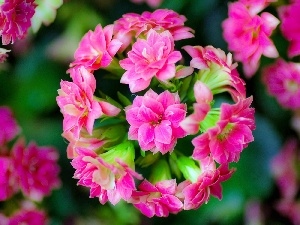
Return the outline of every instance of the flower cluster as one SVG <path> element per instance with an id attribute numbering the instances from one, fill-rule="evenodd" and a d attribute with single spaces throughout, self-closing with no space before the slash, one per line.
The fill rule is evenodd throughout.
<path id="1" fill-rule="evenodd" d="M 1 129 L 0 134 L 0 166 L 1 170 L 0 181 L 0 201 L 10 201 L 17 193 L 21 192 L 25 199 L 20 211 L 14 212 L 16 209 L 10 209 L 14 214 L 7 217 L 1 214 L 0 221 L 1 224 L 19 224 L 23 222 L 30 224 L 46 224 L 46 217 L 45 213 L 36 209 L 32 201 L 41 202 L 45 196 L 50 195 L 52 190 L 60 186 L 60 182 L 58 175 L 60 169 L 57 164 L 58 154 L 55 148 L 51 147 L 39 147 L 33 142 L 26 146 L 24 138 L 20 137 L 14 142 L 10 150 L 11 143 L 17 136 L 20 132 L 20 128 L 13 116 L 11 110 L 7 107 L 0 107 L 0 125 Z"/>
<path id="2" fill-rule="evenodd" d="M 97 25 L 94 31 L 88 31 L 80 42 L 68 71 L 72 81 L 61 81 L 61 87 L 58 91 L 57 102 L 63 115 L 63 137 L 69 141 L 67 152 L 75 171 L 74 178 L 78 180 L 78 184 L 89 188 L 91 198 L 98 198 L 101 204 L 109 202 L 116 205 L 121 199 L 131 203 L 145 215 L 149 217 L 155 216 L 166 217 L 171 213 L 175 214 L 183 210 L 196 209 L 209 201 L 211 195 L 221 200 L 222 192 L 221 183 L 229 179 L 234 171 L 229 165 L 233 162 L 238 162 L 242 151 L 253 141 L 252 132 L 255 128 L 254 111 L 251 107 L 252 97 L 246 97 L 245 83 L 240 77 L 236 69 L 237 64 L 232 62 L 232 55 L 212 46 L 184 46 L 183 50 L 189 55 L 190 61 L 185 66 L 182 53 L 176 46 L 177 41 L 194 37 L 193 30 L 184 25 L 186 18 L 171 10 L 159 9 L 153 12 L 145 12 L 140 15 L 132 13 L 126 14 L 113 24 L 105 26 Z M 122 88 L 115 90 L 108 96 L 101 91 L 96 91 L 97 84 L 117 81 Z"/>

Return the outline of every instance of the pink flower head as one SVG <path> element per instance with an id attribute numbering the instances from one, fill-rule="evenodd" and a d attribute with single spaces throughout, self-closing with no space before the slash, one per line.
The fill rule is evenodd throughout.
<path id="1" fill-rule="evenodd" d="M 206 74 L 206 70 L 210 70 L 210 75 L 200 75 L 199 79 L 203 82 L 209 87 L 213 93 L 218 93 L 222 92 L 227 91 L 232 95 L 233 99 L 237 100 L 239 98 L 245 98 L 246 95 L 245 90 L 245 85 L 244 81 L 240 78 L 238 73 L 236 69 L 237 63 L 232 63 L 232 56 L 230 52 L 226 55 L 224 51 L 218 48 L 214 48 L 213 46 L 208 46 L 204 47 L 200 46 L 184 46 L 183 48 L 192 58 L 190 65 L 192 67 L 201 70 Z"/>
<path id="2" fill-rule="evenodd" d="M 213 96 L 210 89 L 203 83 L 201 81 L 197 81 L 194 86 L 194 93 L 196 101 L 193 105 L 194 112 L 183 120 L 180 124 L 180 125 L 187 133 L 191 134 L 195 134 L 199 131 L 199 127 L 200 123 L 205 117 L 209 111 L 211 107 L 210 106 L 211 101 L 213 100 Z"/>
<path id="3" fill-rule="evenodd" d="M 18 186 L 16 176 L 14 172 L 14 169 L 12 165 L 12 160 L 10 157 L 6 156 L 1 156 L 0 159 L 0 172 L 1 170 L 0 179 L 0 201 L 4 201 L 11 197 L 18 189 Z"/>
<path id="4" fill-rule="evenodd" d="M 296 195 L 298 190 L 297 171 L 297 166 L 300 160 L 300 156 L 297 152 L 298 148 L 298 144 L 297 139 L 290 138 L 284 145 L 280 152 L 273 158 L 271 166 L 273 175 L 274 175 L 277 184 L 282 195 L 284 199 L 293 200 Z"/>
<path id="5" fill-rule="evenodd" d="M 300 7 L 300 2 L 298 1 L 294 1 L 294 2 L 288 5 L 286 5 L 278 7 L 278 12 L 280 20 L 282 21 L 280 27 L 281 31 L 283 35 L 290 43 L 288 50 L 288 56 L 291 58 L 295 56 L 300 55 L 300 25 L 298 21 L 300 21 L 300 17 L 299 13 Z"/>
<path id="6" fill-rule="evenodd" d="M 114 32 L 117 38 L 123 43 L 122 50 L 124 50 L 130 43 L 133 37 L 146 36 L 149 30 L 153 29 L 160 32 L 167 30 L 171 33 L 175 41 L 189 38 L 194 37 L 192 29 L 184 26 L 184 22 L 186 21 L 186 17 L 175 12 L 175 11 L 167 9 L 156 9 L 153 13 L 145 11 L 141 15 L 133 13 L 124 14 L 122 18 L 116 21 L 115 24 Z"/>
<path id="7" fill-rule="evenodd" d="M 286 62 L 282 59 L 278 59 L 275 63 L 271 65 L 264 68 L 263 73 L 263 80 L 266 85 L 268 91 L 270 95 L 274 96 L 283 107 L 291 109 L 296 109 L 300 108 L 300 63 Z"/>
<path id="8" fill-rule="evenodd" d="M 3 48 L 0 48 L 0 63 L 6 62 L 5 61 L 8 56 L 7 52 L 9 52 L 11 51 Z"/>
<path id="9" fill-rule="evenodd" d="M 206 158 L 210 154 L 216 162 L 221 164 L 235 161 L 236 163 L 239 159 L 241 151 L 248 146 L 248 144 L 254 140 L 252 132 L 255 128 L 254 117 L 254 109 L 249 107 L 252 101 L 252 97 L 249 98 L 240 100 L 236 104 L 232 105 L 225 103 L 221 104 L 221 109 L 220 118 L 215 127 L 210 128 L 204 133 L 198 136 L 191 141 L 194 146 L 193 158 L 200 160 Z"/>
<path id="10" fill-rule="evenodd" d="M 142 150 L 151 150 L 153 153 L 160 152 L 164 154 L 172 151 L 177 142 L 177 138 L 181 138 L 185 136 L 185 133 L 179 125 L 181 121 L 185 118 L 186 112 L 186 108 L 185 104 L 181 104 L 178 94 L 176 94 L 165 91 L 159 95 L 150 89 L 144 96 L 138 96 L 134 99 L 133 104 L 125 108 L 126 118 L 130 126 L 128 135 L 130 140 L 138 140 L 140 146 Z"/>
<path id="11" fill-rule="evenodd" d="M 0 7 L 0 36 L 2 36 L 2 45 L 6 45 L 10 43 L 14 43 L 17 39 L 21 39 L 25 37 L 27 31 L 31 25 L 31 19 L 35 13 L 35 9 L 36 5 L 33 0 L 5 0 L 3 4 Z"/>
<path id="12" fill-rule="evenodd" d="M 90 135 L 91 133 L 92 135 L 94 120 L 100 117 L 104 114 L 109 116 L 113 116 L 117 115 L 120 111 L 120 109 L 106 102 L 96 100 L 93 95 L 96 87 L 96 81 L 94 76 L 88 71 L 83 67 L 77 67 L 71 70 L 71 75 L 74 82 L 61 81 L 61 89 L 58 90 L 59 95 L 57 98 L 57 102 L 59 106 L 64 117 L 63 124 L 63 128 L 64 132 L 69 131 L 74 132 L 75 137 L 78 138 L 80 131 L 84 126 Z"/>
<path id="13" fill-rule="evenodd" d="M 0 146 L 4 145 L 6 143 L 16 137 L 16 136 L 20 131 L 20 129 L 11 111 L 8 107 L 2 107 L 4 106 L 0 107 Z"/>
<path id="14" fill-rule="evenodd" d="M 184 210 L 196 209 L 200 207 L 203 203 L 207 203 L 211 194 L 219 199 L 222 199 L 222 191 L 221 182 L 228 180 L 231 176 L 234 170 L 229 170 L 227 164 L 221 164 L 218 169 L 212 170 L 206 170 L 200 175 L 195 183 L 192 183 L 188 180 L 185 181 L 178 185 L 178 190 L 182 190 L 182 194 L 184 198 L 184 207 L 183 205 Z"/>
<path id="15" fill-rule="evenodd" d="M 89 70 L 96 70 L 102 67 L 107 67 L 112 61 L 114 56 L 121 46 L 123 44 L 118 40 L 112 38 L 113 34 L 113 25 L 108 25 L 102 29 L 101 25 L 97 25 L 94 32 L 89 30 L 88 34 L 87 32 L 80 42 L 78 47 L 74 55 L 75 61 L 70 64 L 70 67 L 77 66 L 83 66 Z"/>
<path id="16" fill-rule="evenodd" d="M 148 217 L 158 216 L 161 217 L 167 217 L 171 213 L 176 214 L 182 210 L 183 205 L 181 201 L 175 196 L 176 192 L 177 185 L 175 180 L 166 180 L 158 182 L 154 185 L 145 179 L 138 187 L 138 191 L 134 191 L 132 195 L 132 199 L 131 200 L 133 205 L 138 209 L 145 215 Z"/>
<path id="17" fill-rule="evenodd" d="M 260 12 L 266 8 L 270 3 L 278 1 L 276 0 L 239 0 L 239 2 L 243 3 L 248 9 L 248 10 L 251 15 L 254 15 Z"/>
<path id="18" fill-rule="evenodd" d="M 55 148 L 49 147 L 38 147 L 35 143 L 31 143 L 25 148 L 24 140 L 20 139 L 13 147 L 12 154 L 14 170 L 19 181 L 20 187 L 23 193 L 28 197 L 34 200 L 40 201 L 43 197 L 49 195 L 52 189 L 60 187 L 60 181 L 58 176 L 60 168 L 57 163 L 58 158 L 58 154 Z"/>
<path id="19" fill-rule="evenodd" d="M 48 219 L 46 214 L 42 211 L 34 209 L 29 210 L 25 209 L 23 209 L 17 212 L 9 218 L 8 225 L 18 225 L 22 224 L 27 225 L 25 224 L 36 225 L 44 225 L 48 224 Z"/>
<path id="20" fill-rule="evenodd" d="M 259 66 L 259 62 L 262 55 L 272 58 L 278 57 L 278 53 L 273 43 L 270 38 L 272 32 L 276 27 L 279 23 L 279 20 L 269 13 L 265 12 L 260 15 L 251 15 L 248 10 L 246 6 L 240 2 L 229 3 L 229 17 L 222 23 L 224 39 L 227 41 L 229 50 L 233 52 L 235 60 L 239 61 L 243 63 L 243 68 L 246 76 L 251 77 L 257 70 Z"/>
<path id="21" fill-rule="evenodd" d="M 81 148 L 78 148 L 79 155 L 73 159 L 71 164 L 76 170 L 74 176 L 75 179 L 79 179 L 78 184 L 90 188 L 90 198 L 98 197 L 101 204 L 104 204 L 108 201 L 115 205 L 122 199 L 127 200 L 131 197 L 132 191 L 136 189 L 135 187 L 134 178 L 141 179 L 141 176 L 138 174 L 130 167 L 128 165 L 117 159 L 115 160 L 114 164 L 108 163 L 98 156 L 95 152 Z"/>
<path id="22" fill-rule="evenodd" d="M 130 0 L 134 3 L 138 3 L 139 4 L 145 2 L 151 7 L 153 8 L 157 8 L 162 2 L 164 0 Z"/>
<path id="23" fill-rule="evenodd" d="M 142 39 L 138 39 L 134 44 L 131 51 L 128 52 L 128 58 L 120 60 L 120 66 L 126 70 L 122 77 L 120 82 L 125 84 L 129 84 L 130 92 L 137 92 L 146 89 L 150 84 L 152 78 L 155 77 L 159 80 L 163 82 L 169 80 L 175 76 L 176 70 L 175 63 L 179 61 L 182 57 L 180 51 L 174 51 L 174 41 L 172 36 L 170 32 L 166 31 L 158 33 L 154 30 L 150 30 L 147 35 L 146 40 Z"/>

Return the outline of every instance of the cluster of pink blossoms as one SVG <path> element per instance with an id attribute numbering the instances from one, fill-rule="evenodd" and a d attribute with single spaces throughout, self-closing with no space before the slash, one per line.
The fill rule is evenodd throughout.
<path id="1" fill-rule="evenodd" d="M 194 37 L 193 30 L 184 25 L 186 18 L 171 10 L 159 9 L 153 12 L 145 12 L 141 14 L 129 13 L 105 28 L 98 24 L 94 31 L 87 32 L 80 42 L 68 71 L 72 81 L 61 81 L 61 87 L 58 91 L 57 102 L 63 115 L 63 137 L 69 141 L 67 152 L 75 171 L 74 178 L 79 180 L 77 184 L 89 188 L 91 198 L 98 198 L 101 204 L 109 202 L 116 205 L 121 199 L 131 203 L 145 215 L 149 217 L 155 216 L 166 217 L 171 213 L 175 214 L 183 210 L 196 209 L 210 200 L 210 195 L 222 199 L 222 190 L 221 183 L 229 179 L 235 170 L 229 167 L 230 163 L 238 161 L 241 153 L 253 139 L 252 132 L 255 128 L 254 111 L 251 107 L 252 97 L 246 98 L 245 84 L 236 70 L 237 64 L 232 62 L 232 55 L 211 46 L 186 46 L 182 49 L 191 57 L 190 65 L 180 65 L 183 59 L 180 49 L 176 49 L 176 41 Z M 124 93 L 117 89 L 114 98 L 96 90 L 96 78 L 107 81 L 119 79 L 120 83 L 129 87 Z M 216 106 L 215 101 L 224 93 L 229 93 L 228 101 Z M 106 70 L 106 77 L 94 74 Z M 141 174 L 144 169 L 150 172 L 146 174 Z M 191 144 L 190 139 L 189 134 L 193 139 Z"/>
<path id="2" fill-rule="evenodd" d="M 13 196 L 21 191 L 25 199 L 23 205 L 20 210 L 14 209 L 9 209 L 12 214 L 7 216 L 0 213 L 0 223 L 10 225 L 23 223 L 40 225 L 41 224 L 46 224 L 46 215 L 43 211 L 37 210 L 32 201 L 41 202 L 44 197 L 50 195 L 52 190 L 60 186 L 60 179 L 58 178 L 59 168 L 57 163 L 58 157 L 57 151 L 52 147 L 39 147 L 32 141 L 27 147 L 24 140 L 21 136 L 13 144 L 10 150 L 11 143 L 17 136 L 20 132 L 20 128 L 14 118 L 11 111 L 8 107 L 0 107 L 0 166 L 1 170 L 0 181 L 0 201 L 9 201 L 15 197 Z"/>

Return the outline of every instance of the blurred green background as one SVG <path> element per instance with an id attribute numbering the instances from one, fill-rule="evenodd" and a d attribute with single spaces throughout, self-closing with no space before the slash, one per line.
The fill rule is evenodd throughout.
<path id="1" fill-rule="evenodd" d="M 275 186 L 270 171 L 270 160 L 279 150 L 284 139 L 292 132 L 289 127 L 290 113 L 282 109 L 273 98 L 269 97 L 261 81 L 261 76 L 259 72 L 251 79 L 247 81 L 247 96 L 254 95 L 253 105 L 256 109 L 256 119 L 255 142 L 250 144 L 248 148 L 244 150 L 238 163 L 232 165 L 238 169 L 231 179 L 223 184 L 223 201 L 212 198 L 208 204 L 202 206 L 199 210 L 185 211 L 167 218 L 155 218 L 149 219 L 143 216 L 129 204 L 121 203 L 114 207 L 108 204 L 102 206 L 97 199 L 89 199 L 87 190 L 76 185 L 76 181 L 72 177 L 74 172 L 66 155 L 66 143 L 61 136 L 62 130 L 62 116 L 56 103 L 57 90 L 60 86 L 60 80 L 69 80 L 66 71 L 81 38 L 89 29 L 93 30 L 98 23 L 104 25 L 112 23 L 125 13 L 132 12 L 141 13 L 146 10 L 153 10 L 145 4 L 137 5 L 132 3 L 128 0 L 67 0 L 58 10 L 56 20 L 49 26 L 44 26 L 35 34 L 30 33 L 26 39 L 9 46 L 12 50 L 6 63 L 0 66 L 0 105 L 6 105 L 11 107 L 21 127 L 27 141 L 34 140 L 40 145 L 51 145 L 56 147 L 60 153 L 62 188 L 54 191 L 52 195 L 46 198 L 44 203 L 50 217 L 52 225 L 71 224 L 93 225 L 98 224 L 120 225 L 155 224 L 200 224 L 246 224 L 245 217 L 245 211 L 251 202 L 259 202 L 265 205 L 272 205 L 278 195 L 278 191 Z M 227 45 L 222 38 L 221 22 L 227 17 L 227 0 L 165 0 L 160 7 L 172 9 L 187 17 L 186 25 L 194 29 L 196 38 L 180 41 L 179 46 L 188 45 L 212 45 L 220 48 L 227 52 Z M 270 206 L 265 216 L 273 224 L 289 224 L 284 219 L 279 217 Z M 275 43 L 281 54 L 285 54 L 287 44 L 278 32 L 273 35 Z M 262 58 L 262 66 L 273 61 Z"/>

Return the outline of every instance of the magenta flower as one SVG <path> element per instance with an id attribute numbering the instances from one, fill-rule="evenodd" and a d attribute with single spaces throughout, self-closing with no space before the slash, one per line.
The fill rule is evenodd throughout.
<path id="1" fill-rule="evenodd" d="M 169 80 L 175 76 L 176 70 L 175 63 L 179 61 L 182 57 L 180 51 L 174 51 L 174 41 L 172 36 L 170 32 L 166 31 L 159 33 L 153 30 L 150 30 L 147 35 L 147 40 L 140 39 L 132 45 L 132 50 L 128 52 L 128 58 L 120 60 L 120 66 L 126 70 L 121 79 L 120 82 L 125 84 L 129 84 L 130 92 L 137 92 L 145 89 L 149 86 L 151 81 L 153 77 L 155 77 L 162 82 Z"/>
<path id="2" fill-rule="evenodd" d="M 179 125 L 181 121 L 185 118 L 186 112 L 186 108 L 185 104 L 181 104 L 178 94 L 176 94 L 165 91 L 159 95 L 150 89 L 144 96 L 138 96 L 134 99 L 133 104 L 125 108 L 126 118 L 130 126 L 128 135 L 130 140 L 138 140 L 141 149 L 145 151 L 148 150 L 152 151 L 153 153 L 160 152 L 164 154 L 172 151 L 177 142 L 177 139 L 185 136 L 185 133 Z"/>
<path id="3" fill-rule="evenodd" d="M 113 38 L 113 25 L 108 25 L 102 29 L 101 25 L 97 25 L 94 32 L 90 31 L 86 33 L 80 42 L 78 47 L 74 55 L 75 61 L 70 64 L 70 67 L 77 66 L 83 66 L 89 70 L 96 70 L 102 67 L 107 67 L 112 61 L 114 56 L 121 46 L 123 44 L 118 40 Z"/>
<path id="4" fill-rule="evenodd" d="M 278 57 L 278 53 L 273 43 L 270 38 L 272 32 L 276 27 L 279 23 L 279 20 L 269 13 L 265 12 L 260 15 L 252 15 L 248 10 L 246 6 L 240 2 L 229 3 L 229 17 L 222 23 L 224 39 L 227 41 L 229 50 L 233 52 L 235 60 L 239 61 L 243 63 L 243 68 L 246 76 L 251 77 L 257 70 L 259 66 L 259 62 L 262 55 L 272 58 Z"/>
<path id="5" fill-rule="evenodd" d="M 234 171 L 235 170 L 229 170 L 227 164 L 221 164 L 218 169 L 212 170 L 206 170 L 200 175 L 195 183 L 191 183 L 188 179 L 178 185 L 179 190 L 182 190 L 182 194 L 184 199 L 184 207 L 183 205 L 184 210 L 196 209 L 200 207 L 203 203 L 207 203 L 211 194 L 221 200 L 222 198 L 222 190 L 221 183 L 229 179 Z"/>
<path id="6" fill-rule="evenodd" d="M 44 225 L 48 224 L 48 219 L 46 214 L 42 211 L 34 209 L 29 210 L 25 209 L 23 209 L 17 212 L 9 218 L 8 225 L 18 225 L 22 224 L 38 225 Z"/>
<path id="7" fill-rule="evenodd" d="M 78 184 L 90 188 L 90 198 L 98 197 L 101 204 L 104 204 L 108 201 L 115 205 L 122 199 L 127 200 L 131 197 L 132 191 L 136 189 L 134 181 L 134 178 L 142 179 L 140 175 L 138 174 L 131 168 L 125 163 L 118 159 L 117 155 L 113 165 L 105 161 L 94 152 L 83 148 L 78 148 L 79 155 L 73 159 L 71 164 L 76 170 L 74 176 L 75 179 L 79 179 Z"/>
<path id="8" fill-rule="evenodd" d="M 239 159 L 241 151 L 248 146 L 248 144 L 254 140 L 252 132 L 255 128 L 254 117 L 254 109 L 249 107 L 252 101 L 252 97 L 240 100 L 236 104 L 232 105 L 225 103 L 224 102 L 221 106 L 220 118 L 215 127 L 210 128 L 204 133 L 198 136 L 191 141 L 194 146 L 193 158 L 200 160 L 205 159 L 209 154 L 217 162 L 221 164 L 226 163 L 233 162 L 233 161 L 237 162 Z"/>
<path id="9" fill-rule="evenodd" d="M 14 169 L 12 165 L 12 160 L 10 157 L 6 156 L 1 156 L 0 159 L 0 172 L 1 170 L 0 179 L 0 201 L 4 201 L 11 197 L 12 195 L 18 191 L 18 184 L 17 180 L 16 175 L 14 172 Z"/>
<path id="10" fill-rule="evenodd" d="M 49 147 L 39 147 L 34 143 L 30 143 L 26 148 L 25 145 L 24 140 L 20 139 L 14 144 L 12 152 L 12 158 L 14 170 L 19 181 L 19 185 L 24 195 L 34 200 L 40 201 L 43 197 L 49 195 L 53 189 L 60 187 L 60 181 L 58 176 L 60 169 L 57 163 L 58 158 L 58 154 L 55 148 Z"/>
<path id="11" fill-rule="evenodd" d="M 300 17 L 299 13 L 300 7 L 300 3 L 299 1 L 295 1 L 291 3 L 291 4 L 278 7 L 278 12 L 281 23 L 280 28 L 283 35 L 290 43 L 288 50 L 288 56 L 291 58 L 295 56 L 300 55 L 300 25 L 298 21 L 300 21 Z"/>
<path id="12" fill-rule="evenodd" d="M 171 33 L 175 41 L 189 38 L 194 37 L 192 29 L 183 25 L 186 19 L 183 15 L 179 15 L 179 14 L 172 10 L 164 9 L 156 9 L 153 13 L 145 11 L 141 15 L 133 13 L 128 13 L 123 15 L 123 17 L 115 22 L 114 33 L 119 40 L 123 43 L 122 50 L 124 50 L 130 43 L 133 37 L 146 36 L 149 30 L 153 29 L 159 32 L 167 30 Z"/>
<path id="13" fill-rule="evenodd" d="M 27 31 L 31 25 L 31 19 L 35 13 L 35 9 L 36 5 L 33 0 L 5 0 L 3 4 L 0 7 L 0 36 L 2 36 L 2 44 L 7 46 L 10 42 L 13 43 L 18 39 L 24 38 L 27 33 Z"/>
<path id="14" fill-rule="evenodd" d="M 2 107 L 4 106 L 0 107 L 0 147 L 17 136 L 17 135 L 20 131 L 20 129 L 11 111 L 8 107 Z"/>
<path id="15" fill-rule="evenodd" d="M 270 3 L 278 1 L 276 0 L 239 0 L 239 2 L 243 3 L 248 9 L 248 10 L 251 15 L 254 15 L 260 12 L 266 8 Z"/>
<path id="16" fill-rule="evenodd" d="M 96 81 L 94 75 L 89 72 L 83 67 L 77 67 L 71 70 L 71 75 L 74 82 L 61 81 L 61 89 L 58 90 L 59 95 L 56 100 L 59 106 L 64 117 L 63 124 L 63 128 L 64 132 L 70 131 L 74 132 L 75 137 L 79 137 L 80 130 L 85 127 L 89 134 L 92 134 L 94 122 L 95 120 L 105 114 L 105 115 L 112 116 L 117 115 L 121 110 L 107 102 L 96 100 L 93 95 L 96 87 Z"/>
<path id="17" fill-rule="evenodd" d="M 169 213 L 176 214 L 182 210 L 183 205 L 179 198 L 175 196 L 176 192 L 177 185 L 175 180 L 166 180 L 158 182 L 154 185 L 145 179 L 139 186 L 138 189 L 140 191 L 134 191 L 132 195 L 132 199 L 131 200 L 133 205 L 138 209 L 145 215 L 148 217 L 158 216 L 161 217 L 168 217 Z"/>
<path id="18" fill-rule="evenodd" d="M 265 84 L 270 95 L 274 96 L 283 107 L 291 109 L 298 109 L 300 106 L 300 63 L 286 62 L 282 59 L 278 59 L 275 63 L 264 68 L 263 73 L 263 80 Z"/>

